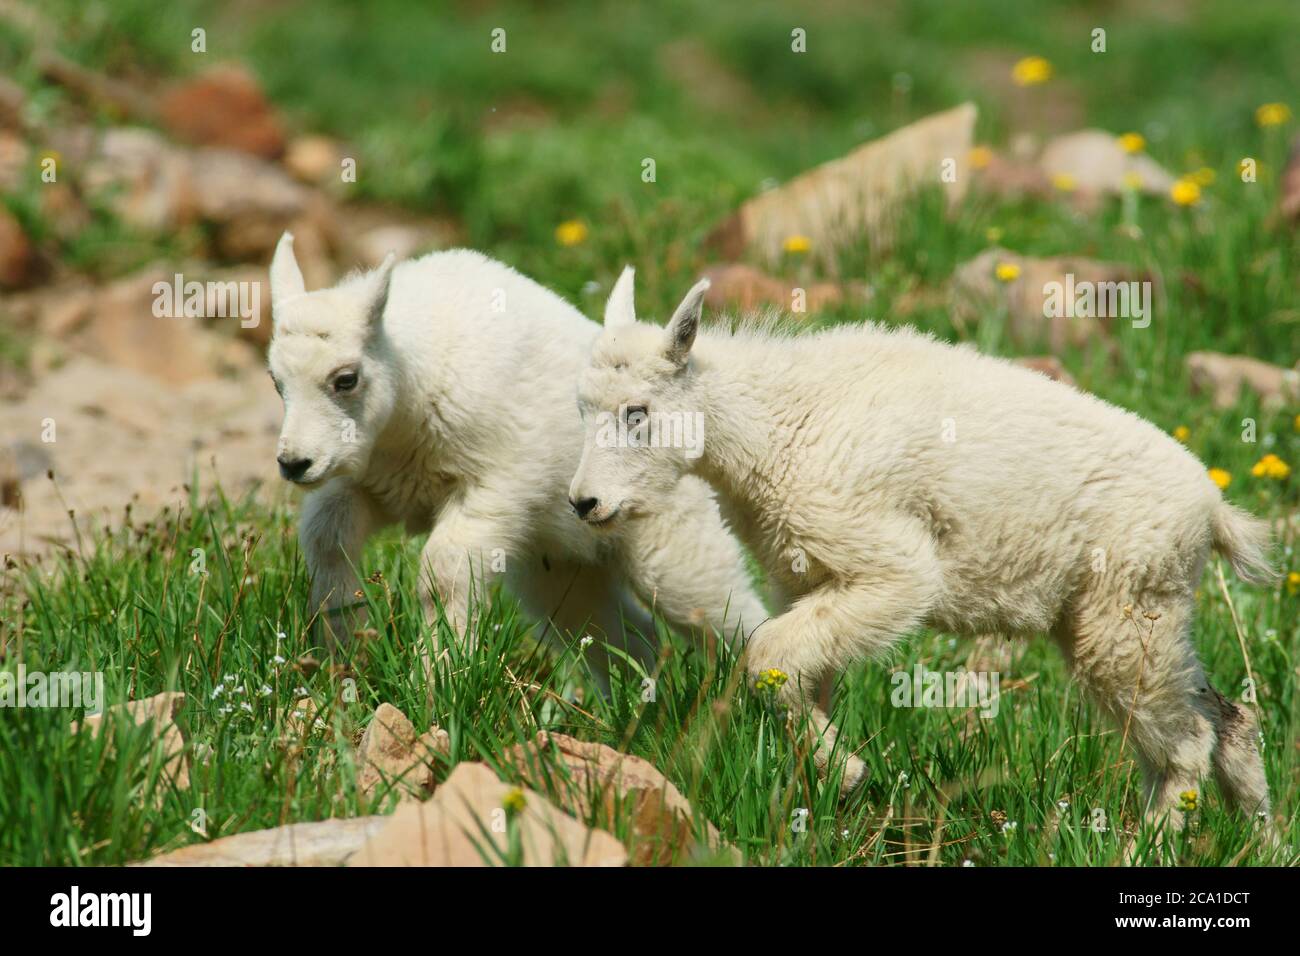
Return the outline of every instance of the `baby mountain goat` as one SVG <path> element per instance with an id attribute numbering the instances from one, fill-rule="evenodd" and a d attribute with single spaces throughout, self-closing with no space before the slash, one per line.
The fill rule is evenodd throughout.
<path id="1" fill-rule="evenodd" d="M 616 529 L 600 529 L 575 519 L 565 492 L 579 455 L 582 427 L 572 390 L 599 327 L 557 296 L 507 267 L 470 250 L 438 253 L 352 277 L 333 288 L 308 293 L 294 255 L 292 235 L 284 234 L 270 269 L 274 329 L 268 366 L 286 407 L 277 456 L 283 476 L 308 491 L 302 507 L 300 540 L 311 579 L 311 614 L 321 611 L 332 626 L 327 635 L 349 633 L 363 545 L 376 530 L 395 523 L 428 536 L 422 553 L 425 607 L 431 624 L 436 594 L 454 630 L 474 642 L 471 591 L 502 579 L 532 614 L 551 623 L 549 639 L 596 637 L 587 655 L 598 684 L 606 682 L 606 643 L 626 647 L 625 622 L 653 640 L 650 607 L 681 628 L 705 628 L 729 638 L 742 623 L 754 627 L 767 615 L 748 578 L 740 547 L 724 528 L 712 493 L 700 479 L 688 476 L 674 490 L 671 507 L 637 515 Z M 653 648 L 634 640 L 628 652 L 644 661 Z"/>
<path id="2" fill-rule="evenodd" d="M 1202 465 L 1179 444 L 1137 416 L 1026 369 L 912 332 L 850 325 L 808 335 L 777 337 L 759 330 L 697 333 L 706 281 L 693 287 L 665 328 L 636 321 L 630 268 L 611 292 L 605 326 L 578 388 L 588 436 L 569 494 L 593 501 L 585 519 L 606 523 L 671 500 L 671 488 L 690 470 L 717 489 L 725 516 L 790 600 L 785 612 L 761 625 L 749 640 L 746 665 L 752 676 L 776 669 L 789 677 L 779 691 L 788 705 L 810 708 L 822 740 L 818 762 L 825 769 L 835 732 L 811 698 L 817 681 L 865 658 L 883 656 L 903 635 L 925 626 L 956 633 L 1051 634 L 1086 691 L 1124 727 L 1146 777 L 1148 816 L 1181 825 L 1179 792 L 1197 788 L 1212 764 L 1226 798 L 1248 813 L 1269 814 L 1269 798 L 1252 715 L 1213 689 L 1189 640 L 1195 592 L 1211 548 L 1226 556 L 1239 576 L 1258 583 L 1269 580 L 1267 527 L 1224 501 Z M 615 443 L 601 433 L 613 415 L 643 427 L 679 415 L 702 415 L 702 454 L 688 456 L 664 442 Z M 845 790 L 857 784 L 866 768 L 851 755 L 843 771 Z"/>

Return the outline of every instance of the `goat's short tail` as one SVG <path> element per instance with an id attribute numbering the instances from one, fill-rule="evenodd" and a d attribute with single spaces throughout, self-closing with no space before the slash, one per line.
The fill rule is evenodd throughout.
<path id="1" fill-rule="evenodd" d="M 1226 502 L 1221 500 L 1212 518 L 1212 542 L 1214 550 L 1227 559 L 1238 576 L 1248 582 L 1264 585 L 1274 583 L 1280 575 L 1269 561 L 1271 533 L 1267 523 Z"/>

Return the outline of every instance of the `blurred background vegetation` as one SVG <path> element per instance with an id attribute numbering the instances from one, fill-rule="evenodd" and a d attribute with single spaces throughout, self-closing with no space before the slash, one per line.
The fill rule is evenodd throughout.
<path id="1" fill-rule="evenodd" d="M 1253 109 L 1300 89 L 1300 7 L 1292 0 L 1006 0 L 791 4 L 767 0 L 738 3 L 430 2 L 324 0 L 253 3 L 51 0 L 42 7 L 61 25 L 61 50 L 74 60 L 127 76 L 172 78 L 229 58 L 250 64 L 271 98 L 302 129 L 329 133 L 353 145 L 359 158 L 358 195 L 453 217 L 462 224 L 465 243 L 486 249 L 575 297 L 594 270 L 611 271 L 620 259 L 686 260 L 707 228 L 768 180 L 780 181 L 925 114 L 971 99 L 980 106 L 979 140 L 1001 143 L 1016 131 L 1055 132 L 1086 126 L 1143 133 L 1152 156 L 1174 171 L 1205 166 L 1226 171 L 1260 142 Z M 1056 76 L 1029 101 L 1015 93 L 1009 67 L 1031 53 L 1051 60 Z M 20 75 L 27 69 L 23 36 L 0 23 L 0 65 Z M 569 219 L 590 223 L 590 241 L 577 249 L 556 247 L 554 229 Z M 196 25 L 207 30 L 208 54 L 192 54 L 188 37 Z M 790 33 L 795 26 L 807 30 L 808 53 L 791 54 Z M 642 183 L 639 163 L 648 155 L 657 161 L 657 183 Z M 1107 30 L 1107 53 L 1091 52 L 1090 31 Z M 507 52 L 490 52 L 490 33 L 505 28 Z M 43 89 L 50 110 L 59 91 Z M 1260 158 L 1281 162 L 1277 148 Z"/>

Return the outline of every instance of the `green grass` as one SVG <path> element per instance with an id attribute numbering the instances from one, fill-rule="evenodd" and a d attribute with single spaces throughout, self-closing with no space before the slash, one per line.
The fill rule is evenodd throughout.
<path id="1" fill-rule="evenodd" d="M 944 864 L 1079 865 L 1118 862 L 1125 845 L 1116 828 L 1131 828 L 1140 813 L 1136 773 L 1115 732 L 1078 697 L 1053 649 L 1029 644 L 1003 672 L 997 717 L 984 720 L 967 711 L 892 707 L 890 673 L 896 669 L 953 670 L 967 663 L 968 645 L 940 634 L 922 634 L 887 664 L 858 668 L 841 682 L 837 706 L 844 740 L 862 744 L 870 781 L 846 803 L 839 802 L 834 780 L 818 783 L 809 752 L 763 695 L 748 690 L 730 655 L 666 635 L 653 701 L 644 703 L 637 674 L 603 700 L 588 682 L 578 646 L 555 658 L 535 645 L 510 600 L 498 595 L 485 605 L 478 652 L 454 657 L 427 684 L 414 655 L 424 637 L 413 580 L 414 544 L 392 536 L 369 549 L 365 566 L 380 573 L 364 585 L 373 631 L 334 662 L 313 646 L 304 614 L 308 591 L 289 513 L 220 500 L 127 529 L 40 573 L 12 575 L 5 605 L 6 668 L 104 671 L 109 702 L 177 688 L 188 695 L 183 714 L 194 758 L 189 789 L 178 790 L 162 775 L 147 730 L 118 727 L 117 746 L 68 726 L 77 715 L 51 708 L 7 711 L 0 734 L 0 864 L 100 864 L 125 862 L 196 840 L 189 826 L 201 808 L 209 838 L 299 821 L 379 811 L 392 801 L 387 792 L 368 802 L 355 791 L 351 744 L 378 702 L 391 701 L 420 727 L 436 722 L 452 735 L 451 760 L 499 760 L 508 748 L 544 728 L 600 740 L 643 756 L 664 770 L 751 864 L 881 864 L 935 860 Z M 1250 646 L 1276 808 L 1294 852 L 1296 699 L 1294 689 L 1297 597 L 1242 587 L 1228 580 Z M 1224 864 L 1238 860 L 1251 829 L 1207 793 L 1180 848 L 1182 864 Z M 1231 620 L 1216 586 L 1207 580 L 1195 638 L 1218 685 L 1234 689 L 1246 674 Z M 306 730 L 287 719 L 305 691 L 325 716 L 325 726 Z M 1094 808 L 1104 808 L 1111 830 L 1099 834 L 1088 827 Z M 803 832 L 792 825 L 807 810 Z"/>
<path id="2" fill-rule="evenodd" d="M 1224 412 L 1189 394 L 1182 363 L 1189 350 L 1208 348 L 1293 364 L 1300 339 L 1297 241 L 1270 220 L 1289 131 L 1256 129 L 1253 108 L 1300 89 L 1300 59 L 1287 54 L 1300 20 L 1290 0 L 1212 0 L 1171 21 L 1136 3 L 834 4 L 793 12 L 776 3 L 619 5 L 279 4 L 234 12 L 206 3 L 88 5 L 52 2 L 65 54 L 108 70 L 153 78 L 197 70 L 221 57 L 247 60 L 296 129 L 330 131 L 356 147 L 361 172 L 356 197 L 458 219 L 468 242 L 520 268 L 598 316 L 605 290 L 625 261 L 637 264 L 641 310 L 663 317 L 709 260 L 699 243 L 709 227 L 768 178 L 783 179 L 922 115 L 970 97 L 981 105 L 980 136 L 998 144 L 1026 119 L 970 65 L 980 57 L 1048 56 L 1058 72 L 1041 97 L 1072 93 L 1083 125 L 1145 132 L 1152 155 L 1176 173 L 1208 165 L 1218 176 L 1194 211 L 1144 199 L 1126 230 L 1118 203 L 1085 218 L 1056 203 L 1001 203 L 973 196 L 952 215 L 933 194 L 916 198 L 892 247 L 845 249 L 842 273 L 871 282 L 875 295 L 866 316 L 891 323 L 914 292 L 934 292 L 999 229 L 1002 244 L 1023 254 L 1083 254 L 1149 268 L 1161 284 L 1150 329 L 1118 328 L 1118 365 L 1081 353 L 1062 356 L 1082 386 L 1169 429 L 1185 424 L 1193 452 L 1234 475 L 1227 497 L 1276 523 L 1283 568 L 1300 571 L 1295 545 L 1300 483 L 1252 478 L 1250 468 L 1267 451 L 1300 468 L 1299 407 L 1266 414 L 1250 399 Z M 650 704 L 634 680 L 603 701 L 584 677 L 579 647 L 559 659 L 538 649 L 507 596 L 489 600 L 478 648 L 428 687 L 414 662 L 421 634 L 414 569 L 419 543 L 391 535 L 371 545 L 363 566 L 375 635 L 333 665 L 308 636 L 306 580 L 290 512 L 218 499 L 146 522 L 38 569 L 6 569 L 0 597 L 0 668 L 103 670 L 111 701 L 182 689 L 195 759 L 188 791 L 169 787 L 143 733 L 120 727 L 112 741 L 68 731 L 76 712 L 22 709 L 0 717 L 0 864 L 117 864 L 199 839 L 189 827 L 201 807 L 211 836 L 380 809 L 355 793 L 349 746 L 378 702 L 392 702 L 421 728 L 434 721 L 452 734 L 452 761 L 497 758 L 539 729 L 561 730 L 630 750 L 658 765 L 751 864 L 859 864 L 1094 865 L 1118 862 L 1140 812 L 1138 775 L 1115 730 L 1082 700 L 1046 641 L 1016 647 L 996 718 L 889 704 L 893 669 L 956 669 L 970 647 L 943 634 L 921 633 L 890 661 L 856 669 L 841 682 L 836 704 L 844 741 L 862 745 L 870 780 L 847 804 L 815 776 L 810 754 L 765 700 L 747 689 L 730 657 L 671 634 Z M 1267 769 L 1287 852 L 1298 852 L 1300 594 L 1244 586 L 1226 577 L 1256 679 Z M 1247 674 L 1236 627 L 1212 570 L 1201 587 L 1194 641 L 1217 686 L 1233 697 Z M 1249 826 L 1224 810 L 1211 783 L 1177 857 L 1184 865 L 1251 863 Z M 63 253 L 96 275 L 129 271 L 136 251 L 172 241 L 129 237 L 102 221 Z M 952 341 L 967 333 L 984 351 L 1014 355 L 996 313 L 962 334 L 939 305 L 918 306 L 905 319 Z M 696 86 L 659 48 L 686 39 L 734 83 L 730 102 Z M 70 106 L 24 67 L 27 40 L 0 23 L 0 58 L 50 116 Z M 327 709 L 329 729 L 302 734 L 288 718 L 301 687 Z M 569 249 L 554 242 L 554 226 L 574 217 L 591 224 L 590 241 Z M 1260 159 L 1260 182 L 1242 185 L 1233 172 L 1241 155 Z M 189 30 L 208 29 L 209 60 L 189 53 Z M 39 233 L 37 204 L 14 196 L 7 201 Z M 810 54 L 789 54 L 790 27 L 808 29 Z M 1088 53 L 1088 29 L 1107 26 L 1108 53 Z M 509 53 L 489 53 L 489 30 L 507 27 Z M 860 321 L 865 310 L 845 307 L 818 321 Z M 642 157 L 657 159 L 658 182 L 640 182 Z M 1094 807 L 1106 811 L 1107 832 L 1088 827 Z M 194 549 L 203 549 L 207 575 L 191 574 Z M 1244 418 L 1257 422 L 1256 442 L 1242 441 Z"/>

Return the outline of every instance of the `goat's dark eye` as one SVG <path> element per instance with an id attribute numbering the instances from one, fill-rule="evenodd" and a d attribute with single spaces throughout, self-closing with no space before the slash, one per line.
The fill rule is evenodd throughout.
<path id="1" fill-rule="evenodd" d="M 336 376 L 333 382 L 333 386 L 336 393 L 344 393 L 352 391 L 358 383 L 358 377 L 356 372 L 345 372 Z"/>

